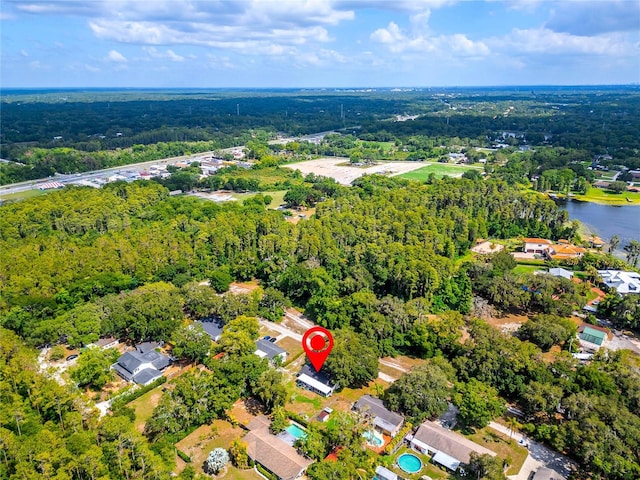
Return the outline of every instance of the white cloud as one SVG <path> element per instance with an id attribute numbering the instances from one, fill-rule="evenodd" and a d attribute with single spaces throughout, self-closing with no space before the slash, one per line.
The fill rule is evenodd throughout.
<path id="1" fill-rule="evenodd" d="M 172 50 L 168 49 L 164 52 L 160 52 L 154 47 L 143 47 L 143 49 L 151 58 L 156 59 L 167 59 L 176 62 L 181 62 L 185 61 L 185 57 L 177 54 Z"/>
<path id="2" fill-rule="evenodd" d="M 101 71 L 100 68 L 94 66 L 89 64 L 85 64 L 84 67 L 87 71 L 94 73 L 100 72 Z"/>
<path id="3" fill-rule="evenodd" d="M 384 44 L 388 47 L 391 52 L 397 53 L 408 52 L 429 53 L 443 56 L 480 57 L 488 55 L 490 51 L 489 47 L 482 41 L 473 41 L 463 34 L 443 35 L 430 35 L 417 29 L 410 34 L 402 31 L 396 23 L 390 22 L 388 26 L 377 30 L 372 33 L 370 37 L 372 41 Z"/>
<path id="4" fill-rule="evenodd" d="M 23 57 L 28 57 L 29 55 L 27 51 L 23 49 L 20 51 L 20 55 Z"/>
<path id="5" fill-rule="evenodd" d="M 560 32 L 555 32 L 546 28 L 537 29 L 515 29 L 508 35 L 487 40 L 492 47 L 501 51 L 516 54 L 575 55 L 631 56 L 640 54 L 640 45 L 630 42 L 625 35 L 616 33 L 593 36 L 583 36 Z"/>
<path id="6" fill-rule="evenodd" d="M 121 63 L 126 63 L 127 61 L 126 57 L 125 57 L 119 52 L 115 50 L 110 50 L 106 58 L 108 60 L 112 62 Z"/>

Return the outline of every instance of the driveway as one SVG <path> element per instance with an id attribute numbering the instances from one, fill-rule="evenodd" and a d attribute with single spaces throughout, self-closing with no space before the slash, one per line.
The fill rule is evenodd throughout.
<path id="1" fill-rule="evenodd" d="M 519 473 L 508 477 L 510 480 L 527 480 L 531 471 L 534 471 L 541 467 L 546 467 L 552 469 L 562 476 L 567 477 L 576 466 L 575 462 L 563 455 L 533 440 L 527 438 L 519 432 L 513 432 L 507 427 L 496 422 L 490 422 L 489 427 L 497 431 L 513 438 L 521 444 L 528 445 L 529 455 L 525 461 Z"/>

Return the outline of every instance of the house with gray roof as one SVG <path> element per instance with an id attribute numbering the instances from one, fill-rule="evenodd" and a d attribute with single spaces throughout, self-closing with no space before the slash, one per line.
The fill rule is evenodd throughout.
<path id="1" fill-rule="evenodd" d="M 141 354 L 138 350 L 124 353 L 112 367 L 123 379 L 134 382 L 141 385 L 147 385 L 162 375 L 161 371 L 170 365 L 171 361 L 168 357 L 153 350 Z"/>
<path id="2" fill-rule="evenodd" d="M 559 474 L 553 470 L 546 467 L 542 467 L 537 470 L 533 476 L 533 480 L 565 480 L 565 477 Z"/>
<path id="3" fill-rule="evenodd" d="M 338 387 L 338 385 L 332 381 L 330 377 L 322 372 L 318 372 L 308 364 L 305 364 L 298 374 L 296 383 L 298 387 L 309 390 L 326 397 L 330 397 Z"/>
<path id="4" fill-rule="evenodd" d="M 391 411 L 385 408 L 382 400 L 367 394 L 362 396 L 353 406 L 354 410 L 366 416 L 371 416 L 374 427 L 384 434 L 394 437 L 400 430 L 404 422 L 404 417 L 397 413 Z"/>
<path id="5" fill-rule="evenodd" d="M 211 338 L 215 342 L 219 341 L 221 335 L 223 331 L 223 324 L 218 318 L 214 317 L 208 317 L 197 321 L 194 323 L 201 325 L 203 329 Z"/>
<path id="6" fill-rule="evenodd" d="M 598 270 L 598 273 L 602 279 L 603 283 L 610 289 L 614 290 L 619 294 L 623 295 L 628 294 L 640 294 L 640 274 L 636 272 L 615 270 Z"/>
<path id="7" fill-rule="evenodd" d="M 496 457 L 496 453 L 474 442 L 459 434 L 444 428 L 433 422 L 429 421 L 425 421 L 410 439 L 410 446 L 415 450 L 426 455 L 433 455 L 431 461 L 444 467 L 454 472 L 463 464 L 469 464 L 471 453 L 484 454 Z"/>
<path id="8" fill-rule="evenodd" d="M 261 340 L 256 341 L 256 348 L 255 354 L 262 358 L 266 358 L 270 361 L 274 361 L 278 356 L 282 362 L 286 361 L 287 355 L 286 351 L 280 347 L 264 339 L 259 339 Z"/>

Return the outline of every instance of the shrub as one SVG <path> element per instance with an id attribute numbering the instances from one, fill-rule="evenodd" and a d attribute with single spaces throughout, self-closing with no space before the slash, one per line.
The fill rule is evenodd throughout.
<path id="1" fill-rule="evenodd" d="M 191 459 L 189 455 L 178 449 L 176 449 L 176 452 L 179 457 L 184 461 L 187 463 L 191 463 Z"/>

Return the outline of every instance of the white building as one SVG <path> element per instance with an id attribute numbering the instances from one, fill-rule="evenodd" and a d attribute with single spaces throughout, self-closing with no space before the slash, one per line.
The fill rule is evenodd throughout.
<path id="1" fill-rule="evenodd" d="M 626 294 L 633 293 L 640 294 L 640 274 L 636 272 L 615 270 L 599 270 L 598 273 L 607 287 L 614 290 L 620 294 Z"/>

